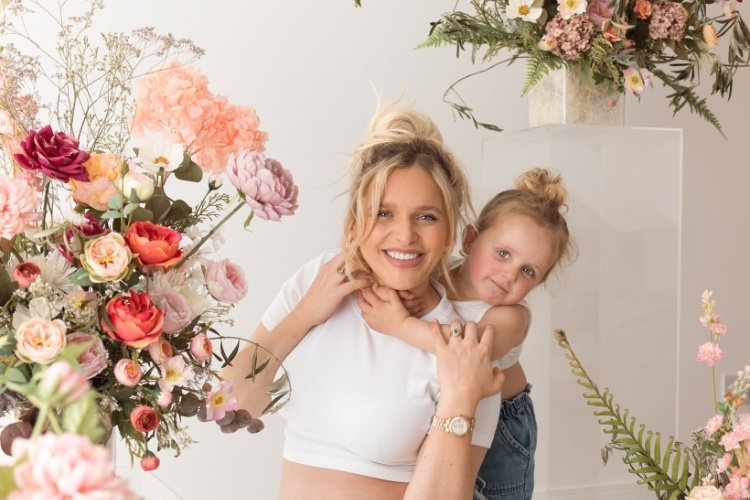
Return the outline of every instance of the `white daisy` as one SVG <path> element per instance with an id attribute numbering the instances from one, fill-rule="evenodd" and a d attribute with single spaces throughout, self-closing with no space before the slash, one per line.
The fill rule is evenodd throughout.
<path id="1" fill-rule="evenodd" d="M 506 12 L 508 19 L 515 19 L 520 18 L 525 21 L 530 22 L 535 22 L 542 15 L 543 9 L 542 10 L 543 0 L 510 0 Z"/>
<path id="2" fill-rule="evenodd" d="M 177 144 L 173 144 L 161 137 L 157 138 L 146 138 L 143 145 L 139 148 L 137 161 L 141 166 L 145 170 L 149 173 L 155 175 L 159 173 L 162 168 L 168 172 L 175 170 L 180 166 L 184 158 L 184 151 L 182 146 Z"/>

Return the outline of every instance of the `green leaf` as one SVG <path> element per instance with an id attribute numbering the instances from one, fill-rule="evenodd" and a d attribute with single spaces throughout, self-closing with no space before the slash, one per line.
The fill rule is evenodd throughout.
<path id="1" fill-rule="evenodd" d="M 65 407 L 63 414 L 62 427 L 65 432 L 85 435 L 95 442 L 103 435 L 104 431 L 102 427 L 100 418 L 95 400 L 95 391 L 89 390 L 86 394 L 71 404 Z"/>
<path id="2" fill-rule="evenodd" d="M 117 193 L 109 197 L 108 202 L 108 206 L 111 210 L 118 211 L 122 210 L 123 206 L 123 198 L 121 194 Z"/>
<path id="3" fill-rule="evenodd" d="M 82 286 L 91 286 L 93 283 L 90 278 L 90 274 L 88 270 L 82 267 L 75 271 L 71 277 L 71 283 Z"/>
<path id="4" fill-rule="evenodd" d="M 0 304 L 6 304 L 10 298 L 13 292 L 18 289 L 19 286 L 18 283 L 12 280 L 9 274 L 4 266 L 0 266 Z"/>
<path id="5" fill-rule="evenodd" d="M 175 177 L 181 180 L 192 182 L 200 182 L 203 176 L 203 172 L 199 165 L 196 163 L 188 156 L 189 161 L 186 163 L 184 160 L 182 165 L 173 171 Z"/>
<path id="6" fill-rule="evenodd" d="M 120 211 L 116 210 L 109 210 L 105 212 L 100 216 L 100 217 L 104 219 L 117 219 L 122 217 L 122 215 Z"/>
<path id="7" fill-rule="evenodd" d="M 288 378 L 286 372 L 284 372 L 281 377 L 280 377 L 267 387 L 267 391 L 270 395 L 278 392 L 288 383 Z"/>
<path id="8" fill-rule="evenodd" d="M 153 216 L 151 220 L 154 222 L 158 222 L 164 219 L 168 213 L 171 207 L 171 202 L 163 193 L 163 192 L 160 188 L 157 193 L 156 189 L 154 194 L 146 203 L 144 208 L 152 212 Z"/>
<path id="9" fill-rule="evenodd" d="M 130 219 L 132 222 L 139 221 L 149 221 L 153 222 L 154 218 L 154 213 L 150 210 L 140 206 L 136 205 L 135 204 L 135 208 L 132 212 Z"/>
<path id="10" fill-rule="evenodd" d="M 5 370 L 4 375 L 5 379 L 9 382 L 11 382 L 20 384 L 24 384 L 28 381 L 27 376 L 19 369 L 15 367 L 12 367 Z"/>

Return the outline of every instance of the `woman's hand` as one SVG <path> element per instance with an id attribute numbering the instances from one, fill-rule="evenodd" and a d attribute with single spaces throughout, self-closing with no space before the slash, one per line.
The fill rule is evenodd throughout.
<path id="1" fill-rule="evenodd" d="M 352 281 L 348 278 L 344 255 L 340 253 L 322 266 L 319 273 L 299 303 L 291 313 L 305 319 L 305 323 L 310 321 L 311 327 L 322 323 L 329 319 L 340 304 L 342 299 L 354 291 L 371 285 L 374 281 L 366 274 L 354 272 Z"/>
<path id="2" fill-rule="evenodd" d="M 480 400 L 499 393 L 505 378 L 499 368 L 491 366 L 492 345 L 494 338 L 492 326 L 488 326 L 479 340 L 476 322 L 468 322 L 462 327 L 460 321 L 453 321 L 450 325 L 451 332 L 459 335 L 450 335 L 447 341 L 440 333 L 440 325 L 436 320 L 430 324 L 436 344 L 437 367 L 441 390 L 441 402 L 456 402 L 460 406 L 476 406 Z"/>

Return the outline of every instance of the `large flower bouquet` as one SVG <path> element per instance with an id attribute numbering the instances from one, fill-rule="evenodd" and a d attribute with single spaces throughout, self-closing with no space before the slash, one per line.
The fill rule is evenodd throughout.
<path id="1" fill-rule="evenodd" d="M 696 360 L 707 364 L 711 369 L 712 374 L 715 412 L 704 427 L 693 432 L 691 445 L 686 445 L 671 437 L 664 444 L 659 433 L 649 431 L 625 410 L 621 411 L 608 389 L 601 391 L 585 371 L 570 345 L 564 332 L 558 329 L 555 334 L 560 346 L 567 351 L 566 356 L 579 383 L 589 391 L 583 395 L 594 408 L 605 433 L 611 435 L 611 441 L 602 451 L 605 462 L 614 450 L 624 450 L 623 462 L 628 465 L 629 471 L 639 478 L 638 482 L 656 493 L 657 498 L 672 500 L 741 500 L 750 498 L 750 413 L 739 411 L 750 395 L 750 365 L 739 372 L 736 379 L 721 397 L 716 392 L 715 362 L 724 359 L 719 339 L 728 331 L 716 310 L 711 291 L 704 291 L 702 298 L 702 315 L 699 322 L 709 331 L 709 341 L 698 347 Z"/>
<path id="2" fill-rule="evenodd" d="M 93 40 L 87 35 L 101 2 L 92 0 L 82 14 L 63 17 L 64 1 L 51 11 L 47 1 L 3 1 L 0 64 L 0 162 L 5 171 L 0 176 L 0 415 L 13 415 L 19 420 L 2 431 L 3 450 L 9 453 L 14 437 L 28 437 L 41 413 L 31 387 L 43 368 L 68 357 L 97 393 L 96 402 L 105 435 L 115 426 L 145 470 L 157 466 L 153 451 L 167 448 L 177 452 L 192 442 L 182 420 L 187 417 L 218 421 L 224 431 L 261 430 L 262 421 L 237 408 L 230 381 L 221 380 L 216 366 L 232 362 L 240 342 L 219 332 L 233 323 L 227 314 L 248 292 L 242 267 L 220 257 L 221 225 L 247 205 L 251 208 L 245 227 L 253 215 L 275 221 L 296 211 L 297 189 L 289 172 L 264 153 L 267 138 L 252 107 L 235 105 L 208 90 L 207 77 L 188 65 L 203 53 L 191 41 L 157 34 L 150 27 L 129 33 L 105 33 Z M 59 37 L 52 52 L 39 46 L 25 19 L 36 15 L 55 23 Z M 274 396 L 266 411 L 275 411 L 290 394 L 283 375 L 268 389 Z M 268 366 L 274 357 L 258 345 L 249 377 Z M 206 192 L 192 203 L 181 198 L 202 184 Z M 224 175 L 234 188 L 225 193 Z"/>
<path id="3" fill-rule="evenodd" d="M 669 104 L 676 112 L 686 106 L 721 131 L 720 122 L 695 90 L 703 78 L 712 78 L 711 94 L 718 93 L 727 100 L 731 97 L 734 73 L 750 62 L 750 31 L 735 7 L 735 0 L 469 0 L 468 12 L 458 9 L 444 15 L 433 24 L 429 36 L 419 47 L 454 45 L 458 54 L 470 45 L 472 61 L 476 59 L 483 48 L 482 60 L 493 64 L 479 72 L 521 59 L 527 59 L 527 77 L 521 94 L 526 93 L 551 70 L 563 67 L 578 73 L 585 85 L 604 84 L 618 91 L 640 95 L 655 76 L 671 89 Z M 464 103 L 448 101 L 462 117 L 472 119 L 476 125 L 497 129 L 492 125 L 475 121 L 471 108 Z M 719 39 L 727 37 L 724 56 L 720 55 Z M 499 61 L 494 60 L 502 50 L 510 56 Z M 445 93 L 455 92 L 455 82 Z"/>

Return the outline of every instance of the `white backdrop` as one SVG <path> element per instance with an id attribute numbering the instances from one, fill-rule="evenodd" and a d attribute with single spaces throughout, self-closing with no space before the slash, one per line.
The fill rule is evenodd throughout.
<path id="1" fill-rule="evenodd" d="M 364 7 L 356 10 L 352 0 L 322 1 L 217 0 L 211 3 L 187 0 L 111 0 L 99 17 L 102 30 L 125 31 L 146 25 L 192 39 L 208 53 L 195 65 L 208 75 L 213 93 L 227 95 L 233 103 L 255 106 L 261 118 L 261 127 L 271 133 L 266 152 L 292 171 L 300 191 L 298 214 L 275 224 L 257 219 L 243 232 L 239 217 L 226 232 L 225 256 L 242 264 L 250 284 L 250 294 L 232 314 L 238 323 L 227 335 L 248 335 L 284 279 L 312 256 L 337 248 L 343 201 L 336 196 L 346 187 L 341 178 L 348 153 L 363 137 L 376 104 L 374 87 L 388 100 L 404 95 L 437 121 L 448 143 L 465 165 L 472 180 L 478 178 L 482 141 L 494 133 L 475 129 L 469 122 L 455 121 L 449 107 L 441 103 L 443 91 L 456 79 L 475 69 L 465 55 L 457 60 L 453 48 L 412 50 L 428 33 L 429 23 L 454 5 L 453 0 L 363 0 Z M 746 148 L 748 137 L 746 118 L 750 109 L 750 74 L 740 74 L 731 104 L 713 98 L 708 101 L 724 125 L 727 140 L 686 110 L 673 119 L 662 88 L 647 90 L 640 102 L 629 96 L 626 102 L 626 125 L 685 128 L 681 293 L 682 341 L 679 346 L 677 428 L 682 439 L 688 440 L 690 431 L 704 423 L 711 410 L 708 371 L 694 363 L 695 347 L 705 339 L 697 324 L 702 289 L 714 289 L 724 321 L 731 330 L 724 343 L 727 356 L 721 368 L 729 374 L 748 363 L 750 311 L 744 286 L 750 276 L 747 258 L 750 242 L 746 191 L 750 183 Z M 191 434 L 200 442 L 175 459 L 162 452 L 162 466 L 141 482 L 149 498 L 274 498 L 278 483 L 282 423 L 278 417 L 268 419 L 266 430 L 254 437 L 244 432 L 224 436 L 214 424 L 191 423 Z M 470 80 L 460 89 L 479 117 L 512 131 L 527 127 L 526 99 L 519 96 L 526 68 L 519 63 Z M 638 144 L 628 144 L 611 154 L 639 160 Z M 527 355 L 524 363 L 533 371 L 534 357 Z M 543 481 L 537 484 L 541 496 L 547 486 Z M 748 18 L 746 4 L 738 4 Z"/>

